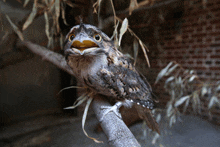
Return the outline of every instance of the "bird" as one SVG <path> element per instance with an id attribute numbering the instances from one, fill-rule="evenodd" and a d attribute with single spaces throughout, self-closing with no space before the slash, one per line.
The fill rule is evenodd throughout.
<path id="1" fill-rule="evenodd" d="M 100 121 L 102 121 L 105 115 L 112 111 L 119 117 L 121 118 L 119 111 L 120 106 L 130 107 L 134 106 L 138 111 L 140 117 L 145 120 L 149 128 L 159 133 L 159 128 L 157 123 L 151 113 L 151 111 L 154 107 L 155 102 L 158 102 L 155 95 L 153 94 L 152 89 L 146 78 L 139 72 L 137 70 L 129 57 L 120 52 L 115 45 L 113 40 L 111 39 L 103 32 L 98 28 L 92 25 L 88 24 L 80 23 L 81 24 L 72 27 L 69 32 L 66 36 L 64 43 L 64 52 L 67 63 L 74 73 L 79 82 L 85 86 L 94 93 L 103 95 L 112 100 L 117 101 L 114 105 L 110 107 L 102 107 L 102 109 L 106 109 Z"/>

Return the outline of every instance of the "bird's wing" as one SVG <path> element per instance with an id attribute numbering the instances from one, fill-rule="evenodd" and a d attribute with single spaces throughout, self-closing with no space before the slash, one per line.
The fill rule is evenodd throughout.
<path id="1" fill-rule="evenodd" d="M 98 93 L 108 96 L 116 98 L 120 101 L 120 100 L 124 100 L 126 99 L 131 101 L 139 105 L 134 105 L 137 110 L 140 117 L 145 120 L 149 128 L 150 128 L 154 131 L 157 131 L 159 134 L 159 128 L 157 123 L 153 117 L 150 110 L 151 109 L 153 108 L 155 100 L 150 86 L 145 78 L 137 72 L 133 65 L 126 60 L 125 59 L 121 59 L 122 64 L 110 64 L 106 67 L 101 69 L 96 75 L 97 76 L 91 76 L 88 78 L 84 80 L 87 85 Z"/>
<path id="2" fill-rule="evenodd" d="M 116 62 L 119 64 L 110 63 L 108 66 L 101 69 L 97 72 L 95 76 L 87 76 L 89 77 L 83 81 L 89 86 L 87 87 L 89 87 L 93 89 L 98 93 L 108 96 L 115 97 L 120 100 L 126 99 L 143 106 L 152 109 L 153 107 L 154 99 L 152 95 L 152 91 L 150 86 L 136 70 L 132 64 L 124 57 L 125 58 L 121 58 Z"/>

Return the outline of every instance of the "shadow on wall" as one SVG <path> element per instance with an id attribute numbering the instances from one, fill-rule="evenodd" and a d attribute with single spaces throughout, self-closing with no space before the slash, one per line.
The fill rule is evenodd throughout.
<path id="1" fill-rule="evenodd" d="M 59 106 L 58 103 L 58 98 L 57 94 L 60 89 L 60 77 L 59 70 L 54 66 L 49 63 L 44 62 L 41 58 L 37 57 L 19 63 L 14 65 L 9 66 L 5 68 L 1 69 L 0 73 L 1 77 L 0 86 L 0 110 L 2 113 L 2 123 L 6 123 L 12 120 L 19 118 L 24 118 L 25 116 L 29 116 L 35 113 L 45 113 L 57 111 Z"/>
<path id="2" fill-rule="evenodd" d="M 10 38 L 13 39 L 5 43 L 3 42 L 0 47 L 1 49 L 0 55 L 0 59 L 1 65 L 7 62 L 1 58 L 8 56 L 7 60 L 10 60 L 9 64 L 0 70 L 0 106 L 1 124 L 6 124 L 14 120 L 21 119 L 28 116 L 35 114 L 44 113 L 50 113 L 59 110 L 59 101 L 57 95 L 60 89 L 60 75 L 59 71 L 56 67 L 49 63 L 47 63 L 40 58 L 36 57 L 27 58 L 26 56 L 22 56 L 23 60 L 17 60 L 13 58 L 17 56 L 10 56 L 8 55 L 13 54 L 20 53 L 14 47 L 13 42 L 15 38 Z M 9 5 L 10 1 L 5 2 L 0 1 L 0 8 L 1 28 L 3 29 L 0 33 L 1 40 L 5 34 L 13 32 L 11 25 L 8 22 L 5 16 L 6 13 L 16 25 L 20 21 L 31 11 L 31 7 L 23 8 L 22 4 L 17 4 L 20 6 L 12 7 L 15 5 Z M 47 39 L 44 29 L 45 23 L 43 17 L 39 17 L 36 23 L 31 24 L 23 33 L 25 39 L 40 44 L 46 44 L 44 43 Z"/>

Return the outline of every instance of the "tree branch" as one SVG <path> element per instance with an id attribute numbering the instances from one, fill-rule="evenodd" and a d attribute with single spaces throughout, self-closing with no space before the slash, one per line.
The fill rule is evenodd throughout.
<path id="1" fill-rule="evenodd" d="M 101 124 L 103 130 L 107 136 L 109 143 L 110 146 L 119 147 L 139 147 L 140 145 L 129 129 L 127 127 L 123 121 L 119 118 L 113 112 L 109 112 L 104 118 Z M 25 46 L 31 51 L 36 54 L 40 56 L 45 60 L 50 62 L 60 68 L 69 73 L 69 74 L 74 76 L 74 74 L 67 64 L 63 55 L 54 52 L 49 50 L 44 47 L 35 44 L 27 41 L 23 41 L 18 45 L 23 45 Z M 110 104 L 105 100 L 103 96 L 99 95 L 96 95 L 93 102 L 93 110 L 94 110 L 98 120 L 100 120 L 103 115 L 104 111 L 101 107 L 102 106 L 110 106 Z"/>
<path id="2" fill-rule="evenodd" d="M 119 147 L 139 147 L 140 145 L 134 136 L 125 124 L 122 119 L 118 118 L 115 114 L 114 112 L 109 112 L 103 119 L 101 123 L 102 128 L 106 135 L 107 135 L 109 143 L 110 146 Z M 110 104 L 106 101 L 105 101 L 103 97 L 99 95 L 96 95 L 93 102 L 93 109 L 95 113 L 98 120 L 100 120 L 105 110 L 101 109 L 102 106 L 110 106 Z"/>
<path id="3" fill-rule="evenodd" d="M 67 64 L 64 56 L 60 54 L 54 52 L 42 46 L 40 46 L 36 44 L 32 43 L 28 41 L 24 41 L 18 45 L 23 45 L 25 46 L 31 51 L 35 54 L 36 54 L 42 57 L 42 59 L 50 62 L 55 65 L 59 68 L 65 71 L 71 75 L 75 76 L 71 69 L 70 68 Z"/>
<path id="4" fill-rule="evenodd" d="M 162 1 L 151 6 L 145 7 L 141 7 L 137 9 L 133 10 L 132 14 L 134 12 L 136 12 L 144 10 L 148 10 L 156 8 L 163 6 L 168 5 L 175 2 L 180 1 L 178 0 L 168 0 L 166 1 Z M 129 9 L 124 9 L 126 10 L 122 10 L 116 11 L 116 15 L 127 14 L 129 13 Z M 109 13 L 108 15 L 110 15 Z"/>

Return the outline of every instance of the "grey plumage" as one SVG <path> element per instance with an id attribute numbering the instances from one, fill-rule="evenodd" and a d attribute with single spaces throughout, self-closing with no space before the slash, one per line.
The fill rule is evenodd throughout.
<path id="1" fill-rule="evenodd" d="M 152 91 L 151 87 L 143 76 L 137 72 L 131 61 L 119 51 L 115 47 L 113 41 L 105 34 L 100 30 L 92 25 L 86 24 L 79 24 L 81 25 L 74 26 L 67 35 L 66 40 L 65 51 L 66 59 L 68 64 L 72 69 L 75 74 L 76 72 L 77 79 L 91 90 L 96 93 L 104 95 L 111 99 L 122 102 L 122 104 L 130 106 L 131 105 L 127 103 L 135 103 L 147 109 L 153 109 L 155 99 L 153 98 Z M 157 128 L 152 130 L 158 130 Z"/>

